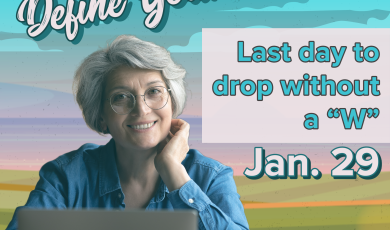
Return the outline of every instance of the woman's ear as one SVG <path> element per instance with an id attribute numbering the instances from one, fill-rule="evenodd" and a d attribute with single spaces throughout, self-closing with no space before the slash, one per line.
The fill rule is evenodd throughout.
<path id="1" fill-rule="evenodd" d="M 106 134 L 108 133 L 108 128 L 107 124 L 104 119 L 105 118 L 101 115 L 100 114 L 99 122 L 100 128 L 103 133 Z"/>

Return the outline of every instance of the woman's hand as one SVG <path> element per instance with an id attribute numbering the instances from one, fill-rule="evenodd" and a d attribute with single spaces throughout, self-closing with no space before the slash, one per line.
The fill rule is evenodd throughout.
<path id="1" fill-rule="evenodd" d="M 190 178 L 187 173 L 184 167 L 181 163 L 184 159 L 186 155 L 189 150 L 188 141 L 190 125 L 183 120 L 179 119 L 172 119 L 171 127 L 170 132 L 166 139 L 161 142 L 158 147 L 158 152 L 154 160 L 155 166 L 160 175 L 170 191 L 178 189 L 187 182 Z"/>
<path id="2" fill-rule="evenodd" d="M 165 160 L 171 161 L 175 161 L 180 164 L 184 159 L 186 155 L 189 150 L 188 141 L 190 125 L 183 120 L 179 119 L 172 119 L 170 132 L 166 138 L 159 144 L 158 149 L 158 154 L 155 159 L 155 164 Z"/>

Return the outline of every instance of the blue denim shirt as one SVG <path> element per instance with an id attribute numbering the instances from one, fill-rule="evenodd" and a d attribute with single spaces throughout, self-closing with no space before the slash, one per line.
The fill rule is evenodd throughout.
<path id="1" fill-rule="evenodd" d="M 112 140 L 104 146 L 93 144 L 85 144 L 78 149 L 60 156 L 56 159 L 43 165 L 39 173 L 40 178 L 35 188 L 30 194 L 25 206 L 16 208 L 14 215 L 6 230 L 17 229 L 17 211 L 24 207 L 65 209 L 66 208 L 92 208 L 125 209 L 124 194 L 121 188 L 115 157 L 115 142 Z M 196 209 L 199 214 L 199 229 L 249 229 L 242 204 L 233 179 L 233 172 L 231 168 L 204 156 L 196 150 L 191 149 L 182 163 L 192 179 L 177 190 L 170 192 L 162 180 L 156 193 L 147 206 L 146 210 L 153 210 L 166 209 L 170 210 L 183 209 Z"/>

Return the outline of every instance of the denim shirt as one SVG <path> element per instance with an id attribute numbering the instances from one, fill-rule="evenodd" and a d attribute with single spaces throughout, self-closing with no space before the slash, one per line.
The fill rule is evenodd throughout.
<path id="1" fill-rule="evenodd" d="M 94 144 L 85 144 L 78 149 L 60 156 L 56 159 L 43 165 L 39 173 L 40 178 L 35 188 L 30 194 L 25 206 L 17 207 L 11 221 L 6 230 L 17 229 L 17 213 L 21 208 L 30 207 L 35 208 L 60 209 L 73 208 L 71 209 L 87 208 L 125 209 L 124 194 L 121 188 L 115 157 L 115 143 L 113 139 L 105 145 L 101 146 Z M 198 229 L 249 229 L 242 204 L 233 179 L 233 172 L 231 168 L 204 156 L 198 150 L 190 149 L 182 163 L 186 169 L 191 179 L 179 189 L 170 192 L 162 180 L 156 193 L 147 206 L 146 210 L 157 210 L 164 209 L 168 210 L 189 209 L 196 209 L 199 214 Z"/>

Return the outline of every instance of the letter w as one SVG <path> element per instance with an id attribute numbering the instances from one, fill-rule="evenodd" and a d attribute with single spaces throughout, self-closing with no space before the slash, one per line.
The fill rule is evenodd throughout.
<path id="1" fill-rule="evenodd" d="M 280 80 L 280 82 L 284 95 L 285 96 L 289 96 L 292 91 L 294 96 L 299 96 L 302 86 L 302 80 L 298 80 L 296 84 L 295 83 L 293 80 L 289 80 L 288 83 L 287 87 L 286 85 L 286 81 L 284 80 Z"/>
<path id="2" fill-rule="evenodd" d="M 357 112 L 355 108 L 351 108 L 350 110 L 349 117 L 345 108 L 339 108 L 340 111 L 343 123 L 345 129 L 351 129 L 353 122 L 355 125 L 355 129 L 362 129 L 366 115 L 367 109 L 363 108 L 360 111 L 359 115 L 357 115 Z"/>

